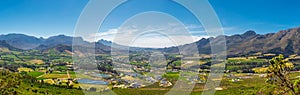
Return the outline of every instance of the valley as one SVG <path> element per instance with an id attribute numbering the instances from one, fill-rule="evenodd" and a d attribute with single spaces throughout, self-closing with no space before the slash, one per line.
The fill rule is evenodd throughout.
<path id="1" fill-rule="evenodd" d="M 194 86 L 190 94 L 193 95 L 200 95 L 204 90 L 205 84 L 211 71 L 212 61 L 211 56 L 209 51 L 202 50 L 209 50 L 209 39 L 215 38 L 203 39 L 196 42 L 200 54 L 196 64 L 189 64 L 195 61 L 181 61 L 182 57 L 174 47 L 154 49 L 155 48 L 142 48 L 134 47 L 130 49 L 130 55 L 127 57 L 121 56 L 121 58 L 128 58 L 129 61 L 121 64 L 117 62 L 124 60 L 113 60 L 112 53 L 110 55 L 112 42 L 102 40 L 93 43 L 85 41 L 80 38 L 75 38 L 62 35 L 57 36 L 46 39 L 18 34 L 0 35 L 0 65 L 0 69 L 3 76 L 1 76 L 1 84 L 6 84 L 11 80 L 5 80 L 10 78 L 19 83 L 11 86 L 7 85 L 8 89 L 1 88 L 2 94 L 16 93 L 24 95 L 42 94 L 53 95 L 61 94 L 66 95 L 74 93 L 78 95 L 87 93 L 92 94 L 109 94 L 113 93 L 121 95 L 161 95 L 167 93 L 178 81 L 184 83 Z M 300 53 L 298 50 L 299 43 L 293 41 L 300 41 L 300 27 L 282 31 L 275 34 L 267 34 L 263 35 L 257 34 L 253 31 L 249 31 L 241 35 L 226 36 L 228 51 L 228 56 L 226 60 L 226 65 L 220 86 L 214 88 L 216 91 L 216 95 L 233 94 L 253 95 L 265 91 L 269 91 L 268 86 L 273 86 L 266 83 L 269 73 L 268 68 L 270 65 L 269 61 L 273 58 L 281 54 L 291 62 L 293 66 L 290 77 L 293 79 L 298 79 L 300 75 Z M 74 47 L 86 48 L 90 45 L 96 45 L 94 58 L 96 62 L 80 62 L 86 60 L 74 59 L 74 57 L 77 53 L 73 51 L 72 42 L 73 39 L 78 39 L 82 41 Z M 150 64 L 150 58 L 152 51 L 160 51 L 165 58 L 166 62 L 154 64 Z M 192 70 L 181 69 L 187 67 L 196 67 Z M 86 59 L 94 56 L 83 56 L 82 59 Z M 190 44 L 178 46 L 181 47 L 189 47 Z M 115 69 L 120 66 L 122 69 Z M 21 40 L 23 39 L 31 39 L 29 40 Z M 266 41 L 268 43 L 261 44 Z M 121 45 L 119 47 L 127 47 Z"/>

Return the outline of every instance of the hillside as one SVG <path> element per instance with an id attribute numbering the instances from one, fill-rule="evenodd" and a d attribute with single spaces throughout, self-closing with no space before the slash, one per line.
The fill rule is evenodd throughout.
<path id="1" fill-rule="evenodd" d="M 260 52 L 265 53 L 286 54 L 284 55 L 295 54 L 300 54 L 300 48 L 298 48 L 300 45 L 300 27 L 294 28 L 280 31 L 276 33 L 260 34 L 256 34 L 255 31 L 248 31 L 242 34 L 238 34 L 230 36 L 225 36 L 227 48 L 227 52 L 229 56 L 237 56 L 255 53 Z M 96 53 L 105 54 L 110 53 L 112 42 L 104 40 L 99 40 L 98 42 L 92 43 L 85 41 L 80 37 L 72 37 L 63 35 L 53 36 L 46 39 L 33 37 L 34 36 L 29 36 L 22 34 L 9 34 L 7 35 L 1 35 L 0 40 L 4 40 L 6 42 L 0 42 L 7 47 L 14 50 L 21 49 L 49 50 L 50 49 L 55 48 L 60 51 L 64 51 L 64 49 L 68 50 L 68 51 L 72 50 L 72 44 L 73 38 L 77 42 L 74 46 L 82 48 L 90 48 L 90 46 L 95 44 L 96 48 Z M 200 54 L 210 54 L 210 40 L 219 38 L 204 38 L 194 43 L 192 43 L 197 45 Z M 178 53 L 178 48 L 176 47 L 163 48 L 157 49 L 145 48 L 131 47 L 131 51 L 157 50 L 159 50 L 168 53 Z M 123 46 L 116 44 L 116 48 L 124 48 L 128 46 Z M 191 44 L 181 45 L 180 47 L 191 47 Z M 4 43 L 7 42 L 7 44 Z"/>
<path id="2" fill-rule="evenodd" d="M 74 47 L 89 48 L 89 46 L 90 46 L 95 44 L 96 48 L 96 53 L 102 53 L 100 54 L 109 53 L 110 51 L 110 46 L 104 45 L 104 44 L 99 42 L 93 43 L 92 43 L 85 41 L 80 37 L 74 37 L 62 35 L 52 36 L 46 39 L 42 38 L 38 38 L 33 36 L 30 36 L 22 34 L 8 34 L 6 35 L 0 35 L 1 45 L 1 47 L 4 47 L 9 49 L 10 50 L 34 50 L 47 51 L 53 49 L 58 50 L 56 51 L 62 52 L 66 50 L 71 51 L 72 51 L 72 45 L 76 46 Z M 73 45 L 73 40 L 77 42 L 74 44 Z"/>
<path id="3" fill-rule="evenodd" d="M 6 41 L 0 40 L 0 48 L 2 49 L 6 49 L 14 51 L 21 51 L 21 49 L 16 48 L 7 43 Z"/>
<path id="4" fill-rule="evenodd" d="M 9 44 L 14 47 L 21 49 L 33 49 L 31 48 L 36 47 L 42 43 L 44 39 L 40 38 L 37 38 L 33 36 L 30 36 L 22 34 L 8 34 L 6 35 L 0 35 L 0 40 L 4 40 Z"/>
<path id="5" fill-rule="evenodd" d="M 276 33 L 271 33 L 263 35 L 257 34 L 253 31 L 249 31 L 241 35 L 237 35 L 231 36 L 226 37 L 226 41 L 229 55 L 234 55 L 236 54 L 241 55 L 246 54 L 259 52 L 266 53 L 285 54 L 287 55 L 292 54 L 300 54 L 299 48 L 300 44 L 300 28 L 292 28 L 294 29 L 283 30 Z"/>
<path id="6" fill-rule="evenodd" d="M 296 28 L 294 28 L 286 30 L 283 30 L 276 33 L 270 33 L 262 35 L 263 34 L 256 34 L 255 31 L 248 31 L 243 34 L 238 34 L 230 36 L 225 36 L 226 39 L 227 53 L 230 56 L 236 56 L 250 54 L 260 52 L 265 53 L 286 54 L 284 55 L 295 54 L 300 54 L 300 50 L 299 45 L 300 47 L 300 27 Z M 201 54 L 209 54 L 210 52 L 210 43 L 209 43 L 211 39 L 218 39 L 216 38 L 210 38 L 206 39 L 204 38 L 192 44 L 196 44 L 199 50 L 200 55 Z M 178 50 L 177 47 L 171 47 L 169 48 L 159 49 L 165 52 L 171 53 L 175 53 L 179 51 Z M 189 47 L 192 45 L 190 44 L 186 44 L 188 45 L 183 45 L 183 47 Z"/>

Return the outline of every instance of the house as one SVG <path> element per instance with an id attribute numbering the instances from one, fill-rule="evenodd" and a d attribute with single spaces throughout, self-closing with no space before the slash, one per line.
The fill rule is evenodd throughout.
<path id="1" fill-rule="evenodd" d="M 144 87 L 146 86 L 142 84 L 137 82 L 135 82 L 131 84 L 130 83 L 129 88 L 139 88 Z"/>
<path id="2" fill-rule="evenodd" d="M 167 87 L 172 86 L 172 83 L 164 79 L 160 81 L 159 86 L 163 87 Z"/>
<path id="3" fill-rule="evenodd" d="M 260 74 L 259 77 L 267 77 L 267 74 Z"/>
<path id="4" fill-rule="evenodd" d="M 112 78 L 111 81 L 111 83 L 117 84 L 122 83 L 122 80 L 118 78 Z"/>
<path id="5" fill-rule="evenodd" d="M 152 77 L 147 77 L 145 78 L 148 82 L 153 83 L 158 81 Z"/>
<path id="6" fill-rule="evenodd" d="M 219 90 L 223 90 L 223 88 L 219 87 L 218 87 L 214 89 L 218 91 Z"/>
<path id="7" fill-rule="evenodd" d="M 124 74 L 132 77 L 138 77 L 140 75 L 136 73 L 132 73 L 128 72 Z"/>
<path id="8" fill-rule="evenodd" d="M 235 78 L 230 81 L 235 82 L 242 81 L 240 79 L 236 78 Z"/>
<path id="9" fill-rule="evenodd" d="M 155 75 L 154 78 L 156 80 L 161 80 L 162 78 L 162 76 L 160 75 Z"/>
<path id="10" fill-rule="evenodd" d="M 129 87 L 123 84 L 120 85 L 114 85 L 113 88 L 127 88 Z"/>
<path id="11" fill-rule="evenodd" d="M 227 78 L 234 78 L 237 77 L 233 74 L 229 74 L 228 73 Z"/>
<path id="12" fill-rule="evenodd" d="M 193 76 L 189 78 L 186 80 L 190 81 L 191 84 L 200 83 L 201 83 L 201 79 L 197 76 Z"/>

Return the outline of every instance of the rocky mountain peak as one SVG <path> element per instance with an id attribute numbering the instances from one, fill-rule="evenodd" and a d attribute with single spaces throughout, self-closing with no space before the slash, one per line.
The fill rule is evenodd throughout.
<path id="1" fill-rule="evenodd" d="M 247 31 L 243 34 L 241 35 L 245 36 L 249 36 L 256 35 L 256 32 L 252 30 L 248 30 L 250 31 Z"/>

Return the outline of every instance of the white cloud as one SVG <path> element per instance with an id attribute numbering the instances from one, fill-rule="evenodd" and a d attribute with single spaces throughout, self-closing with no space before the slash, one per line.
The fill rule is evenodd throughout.
<path id="1" fill-rule="evenodd" d="M 168 24 L 170 25 L 156 27 L 158 26 L 147 26 L 146 28 L 142 29 L 132 26 L 133 27 L 128 27 L 115 29 L 111 29 L 105 32 L 103 32 L 97 33 L 97 40 L 102 39 L 108 40 L 122 45 L 126 45 L 138 47 L 147 47 L 158 48 L 174 46 L 186 44 L 194 42 L 199 40 L 203 38 L 208 38 L 208 36 L 204 35 L 194 35 L 195 33 L 202 32 L 206 33 L 203 31 L 195 31 L 189 32 L 184 28 L 186 27 L 181 28 L 173 24 Z M 132 36 L 137 36 L 138 33 L 143 34 L 144 32 L 144 35 L 139 35 L 138 37 L 134 37 Z M 136 39 L 133 41 L 128 39 Z M 118 35 L 118 37 L 115 36 Z"/>
<path id="2" fill-rule="evenodd" d="M 87 40 L 91 42 L 96 41 L 103 39 L 110 41 L 123 45 L 127 45 L 137 47 L 145 47 L 160 48 L 174 46 L 180 45 L 187 44 L 197 41 L 203 38 L 207 38 L 211 37 L 207 35 L 206 31 L 202 30 L 196 31 L 188 31 L 184 29 L 195 28 L 200 28 L 200 26 L 190 26 L 182 28 L 179 27 L 174 24 L 168 24 L 170 25 L 156 27 L 158 26 L 148 26 L 142 29 L 135 26 L 125 27 L 126 28 L 111 29 L 107 31 L 101 32 L 95 34 L 91 34 L 89 38 L 92 38 Z M 145 35 L 141 35 L 138 37 L 136 37 L 136 40 L 132 41 L 128 39 L 135 38 L 132 36 L 135 36 L 140 33 L 147 33 Z M 235 29 L 232 27 L 227 27 L 223 28 L 223 31 L 229 31 Z M 155 32 L 153 34 L 153 31 L 159 31 L 169 35 L 165 35 L 159 34 Z M 213 31 L 219 31 L 222 29 L 213 29 Z M 168 33 L 168 32 L 172 32 L 173 33 Z M 115 36 L 118 35 L 118 37 Z M 96 38 L 96 39 L 93 38 L 97 37 Z M 172 40 L 173 37 L 173 42 Z"/>
<path id="3" fill-rule="evenodd" d="M 109 31 L 101 33 L 98 33 L 97 36 L 104 36 L 115 35 L 118 31 L 118 29 L 110 29 Z"/>
<path id="4" fill-rule="evenodd" d="M 102 39 L 112 41 L 118 44 L 125 45 L 141 47 L 166 47 L 186 44 L 191 43 L 197 41 L 202 38 L 208 38 L 207 34 L 204 30 L 204 27 L 203 27 L 199 25 L 188 25 L 186 26 L 183 24 L 178 20 L 177 20 L 173 17 L 163 13 L 151 12 L 147 12 L 149 13 L 143 13 L 130 18 L 126 21 L 119 27 L 115 29 L 111 29 L 107 31 L 103 31 L 96 34 L 92 34 L 90 38 L 97 37 L 97 40 Z M 210 31 L 215 31 L 218 35 L 221 29 L 210 29 Z M 227 30 L 232 28 L 223 28 L 223 30 Z M 89 39 L 89 41 L 93 41 L 95 40 Z M 214 36 L 212 32 L 210 35 Z"/>

